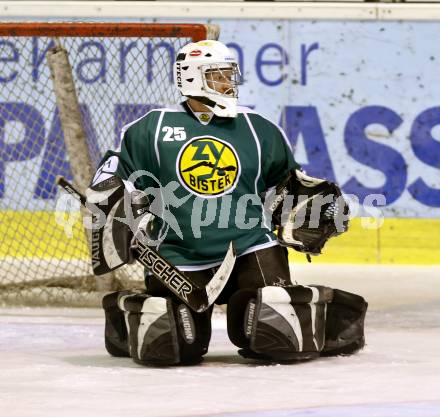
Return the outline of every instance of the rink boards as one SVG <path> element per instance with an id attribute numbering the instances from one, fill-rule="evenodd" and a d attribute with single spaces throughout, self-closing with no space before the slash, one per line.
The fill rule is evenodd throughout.
<path id="1" fill-rule="evenodd" d="M 438 38 L 438 22 L 390 21 L 357 21 L 214 19 L 221 27 L 221 39 L 235 52 L 246 81 L 240 88 L 240 103 L 249 106 L 283 127 L 290 143 L 295 149 L 295 157 L 309 175 L 336 181 L 344 193 L 356 196 L 363 205 L 353 216 L 383 215 L 387 218 L 380 229 L 362 227 L 360 219 L 353 219 L 350 232 L 330 241 L 316 262 L 341 263 L 427 264 L 440 263 L 440 159 L 440 119 L 437 44 L 426 40 Z M 0 167 L 0 227 L 3 240 L 0 244 L 0 256 L 8 256 L 27 257 L 30 248 L 36 251 L 34 256 L 66 259 L 66 248 L 72 258 L 83 259 L 88 257 L 80 224 L 73 225 L 74 236 L 81 236 L 82 245 L 74 246 L 55 222 L 53 211 L 55 207 L 55 187 L 46 178 L 51 164 L 49 148 L 60 148 L 60 160 L 66 161 L 57 113 L 34 102 L 34 110 L 44 121 L 41 136 L 31 132 L 35 117 L 20 121 L 24 127 L 20 138 L 4 136 L 0 138 L 0 148 L 5 147 L 7 159 Z M 22 84 L 32 86 L 40 80 L 44 48 L 34 40 L 24 49 L 15 39 L 3 55 L 10 58 L 0 81 L 3 88 L 9 88 L 17 95 L 1 102 L 4 109 L 15 108 L 5 125 L 18 123 L 13 117 L 26 107 L 29 94 L 18 87 Z M 107 67 L 110 50 L 105 42 L 98 45 L 102 55 L 96 67 L 96 79 L 87 81 L 81 78 L 81 70 L 95 52 L 91 49 L 74 68 L 79 78 L 79 88 L 95 91 L 98 98 L 108 87 L 106 80 L 116 81 L 114 102 L 108 107 L 115 133 L 110 139 L 116 146 L 121 124 L 121 110 L 135 106 L 158 106 L 142 97 L 125 97 L 127 87 L 124 77 L 119 77 L 122 61 Z M 100 136 L 102 114 L 97 112 L 93 102 L 84 102 L 102 152 L 106 149 Z M 19 66 L 19 58 L 28 54 L 42 59 Z M 67 164 L 54 164 L 57 174 L 68 175 Z M 371 196 L 387 197 L 382 206 L 366 199 Z M 18 222 L 23 216 L 31 219 L 31 225 L 23 229 Z M 290 258 L 296 262 L 306 262 L 303 255 L 295 253 Z M 29 180 L 25 172 L 38 172 L 39 177 Z M 47 185 L 52 193 L 45 193 L 41 184 Z M 26 247 L 23 243 L 23 235 L 30 239 Z M 83 41 L 78 41 L 77 55 Z M 18 152 L 22 147 L 30 151 Z M 55 226 L 47 228 L 51 220 Z"/>
<path id="2" fill-rule="evenodd" d="M 440 264 L 440 219 L 400 218 L 385 218 L 380 228 L 373 228 L 375 219 L 367 218 L 355 218 L 351 220 L 349 232 L 330 240 L 321 256 L 313 258 L 313 262 L 322 263 L 399 264 Z M 77 220 L 66 233 L 63 227 L 59 224 L 62 214 L 49 211 L 39 211 L 35 212 L 25 211 L 2 211 L 0 215 L 0 232 L 3 237 L 0 247 L 0 258 L 8 256 L 19 258 L 29 258 L 31 253 L 38 258 L 53 258 L 61 260 L 88 260 L 88 252 L 81 223 Z M 294 262 L 306 262 L 305 256 L 291 250 L 290 260 Z M 26 243 L 22 236 L 26 236 Z"/>

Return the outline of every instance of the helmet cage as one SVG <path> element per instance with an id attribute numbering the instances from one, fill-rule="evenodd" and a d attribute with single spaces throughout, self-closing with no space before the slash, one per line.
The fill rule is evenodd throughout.
<path id="1" fill-rule="evenodd" d="M 241 74 L 237 63 L 231 62 L 233 63 L 214 63 L 201 65 L 200 67 L 202 78 L 203 89 L 208 93 L 229 98 L 238 98 L 238 86 L 241 82 Z"/>

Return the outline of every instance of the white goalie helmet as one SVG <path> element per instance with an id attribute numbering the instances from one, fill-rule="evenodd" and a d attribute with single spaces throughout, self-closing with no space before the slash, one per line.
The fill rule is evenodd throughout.
<path id="1" fill-rule="evenodd" d="M 196 99 L 210 109 L 215 115 L 223 117 L 237 117 L 237 109 L 238 87 L 240 79 L 240 71 L 235 58 L 231 51 L 222 42 L 211 40 L 205 40 L 195 43 L 191 43 L 186 45 L 179 50 L 174 65 L 174 78 L 175 84 L 183 96 Z"/>

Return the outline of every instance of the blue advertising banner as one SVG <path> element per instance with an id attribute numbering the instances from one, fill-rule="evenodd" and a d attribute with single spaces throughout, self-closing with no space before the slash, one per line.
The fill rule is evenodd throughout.
<path id="1" fill-rule="evenodd" d="M 440 86 L 438 69 L 440 60 L 440 34 L 437 22 L 378 22 L 215 20 L 221 27 L 220 39 L 234 50 L 241 67 L 244 82 L 240 90 L 240 103 L 251 107 L 282 126 L 295 149 L 296 158 L 310 175 L 327 178 L 338 182 L 346 194 L 355 195 L 366 207 L 378 205 L 386 217 L 440 217 Z M 36 172 L 34 193 L 30 197 L 37 210 L 40 200 L 55 200 L 55 193 L 41 186 L 46 176 L 47 162 L 55 149 L 62 149 L 62 137 L 55 107 L 42 109 L 36 101 L 29 106 L 29 98 L 42 75 L 41 70 L 46 51 L 35 39 L 23 50 L 11 40 L 0 39 L 0 203 L 3 210 L 11 205 L 10 176 L 22 172 Z M 79 59 L 74 69 L 80 90 L 88 89 L 96 98 L 111 85 L 117 99 L 107 108 L 114 124 L 114 144 L 118 139 L 118 130 L 125 122 L 123 109 L 138 105 L 140 113 L 154 104 L 140 93 L 136 98 L 127 88 L 129 73 L 124 70 L 128 53 L 120 53 L 118 60 L 109 60 L 105 42 L 88 43 L 84 41 L 76 46 Z M 99 136 L 100 115 L 95 115 L 91 103 L 82 102 L 84 116 L 90 129 L 98 135 L 93 146 L 102 147 Z M 168 72 L 163 81 L 172 85 L 170 67 L 156 68 L 148 57 L 161 52 L 145 46 L 146 77 L 153 77 L 157 70 Z M 21 124 L 22 138 L 8 136 L 12 124 Z M 62 154 L 59 158 L 61 174 L 68 170 Z M 12 88 L 14 96 L 5 97 L 4 90 Z M 176 53 L 165 45 L 162 53 Z M 17 117 L 11 117 L 11 105 L 15 110 Z M 93 67 L 92 75 L 84 68 Z M 20 181 L 30 181 L 24 174 Z M 381 200 L 370 195 L 384 195 Z"/>
<path id="2" fill-rule="evenodd" d="M 440 87 L 438 71 L 440 56 L 440 34 L 436 22 L 298 22 L 294 21 L 272 22 L 268 21 L 246 22 L 221 21 L 221 39 L 236 50 L 243 70 L 245 82 L 241 90 L 241 102 L 255 106 L 256 110 L 279 122 L 284 128 L 295 149 L 296 157 L 309 174 L 336 180 L 347 194 L 355 194 L 362 203 L 369 194 L 384 194 L 386 201 L 383 211 L 389 217 L 440 217 Z"/>

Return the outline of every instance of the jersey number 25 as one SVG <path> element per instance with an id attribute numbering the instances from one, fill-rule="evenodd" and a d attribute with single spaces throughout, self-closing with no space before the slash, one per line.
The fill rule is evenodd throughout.
<path id="1" fill-rule="evenodd" d="M 168 142 L 176 140 L 177 141 L 184 141 L 187 137 L 185 132 L 184 127 L 176 127 L 164 126 L 161 131 L 165 133 L 163 140 L 164 141 L 168 141 Z"/>

